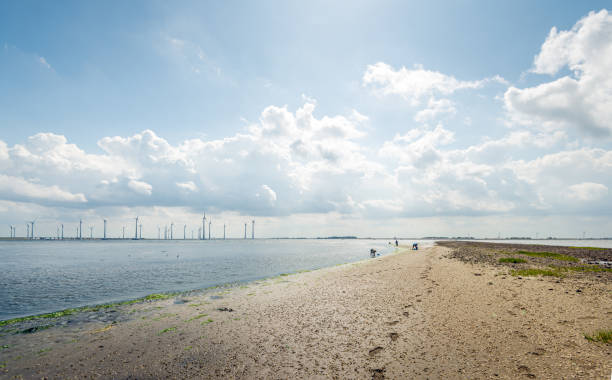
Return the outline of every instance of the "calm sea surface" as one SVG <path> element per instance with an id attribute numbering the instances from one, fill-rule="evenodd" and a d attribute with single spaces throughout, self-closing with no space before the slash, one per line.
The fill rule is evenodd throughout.
<path id="1" fill-rule="evenodd" d="M 375 240 L 255 240 L 170 241 L 0 241 L 0 320 L 60 310 L 74 307 L 126 300 L 160 292 L 196 290 L 216 285 L 250 281 L 295 271 L 321 268 L 369 258 L 369 248 L 375 248 L 384 255 L 393 251 L 387 241 Z M 433 245 L 432 241 L 422 241 L 419 246 Z"/>

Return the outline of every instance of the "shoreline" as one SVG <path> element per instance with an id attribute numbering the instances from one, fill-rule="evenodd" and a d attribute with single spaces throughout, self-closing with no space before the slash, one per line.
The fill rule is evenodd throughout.
<path id="1" fill-rule="evenodd" d="M 369 257 L 358 261 L 341 263 L 326 267 L 299 270 L 294 272 L 280 273 L 276 275 L 248 280 L 233 282 L 227 282 L 202 288 L 191 289 L 179 291 L 165 291 L 147 294 L 141 297 L 124 299 L 108 302 L 89 304 L 52 311 L 26 315 L 2 320 L 0 320 L 0 330 L 4 327 L 24 322 L 39 322 L 48 319 L 55 319 L 73 315 L 80 313 L 95 312 L 106 309 L 117 308 L 122 306 L 167 299 L 175 297 L 186 297 L 196 295 L 202 295 L 220 289 L 230 289 L 276 278 L 280 276 L 292 275 L 314 271 L 371 260 Z M 378 257 L 383 257 L 395 254 L 404 250 L 407 246 L 395 247 L 393 251 Z M 30 328 L 36 326 L 27 326 Z"/>
<path id="2" fill-rule="evenodd" d="M 588 277 L 549 278 L 511 276 L 508 268 L 458 260 L 451 248 L 436 246 L 414 252 L 407 249 L 377 258 L 257 281 L 250 284 L 182 298 L 127 305 L 118 312 L 104 314 L 116 320 L 94 320 L 56 326 L 30 334 L 7 334 L 0 338 L 0 367 L 0 376 L 79 378 L 156 378 L 163 377 L 186 378 L 491 378 L 535 377 L 540 378 L 603 378 L 609 374 L 612 349 L 609 344 L 588 341 L 582 334 L 608 327 L 612 309 L 612 287 L 609 281 L 597 282 Z"/>

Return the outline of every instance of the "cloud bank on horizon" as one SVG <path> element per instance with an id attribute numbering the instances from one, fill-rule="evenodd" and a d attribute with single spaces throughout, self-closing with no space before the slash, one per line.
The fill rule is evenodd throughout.
<path id="1" fill-rule="evenodd" d="M 554 214 L 574 218 L 609 218 L 612 212 L 612 151 L 609 144 L 612 130 L 612 16 L 605 10 L 590 13 L 568 30 L 551 29 L 525 74 L 545 78 L 534 86 L 521 86 L 496 75 L 468 81 L 410 62 L 400 68 L 384 62 L 374 62 L 364 67 L 359 90 L 370 95 L 373 102 L 401 101 L 415 114 L 404 132 L 384 137 L 382 142 L 373 142 L 371 136 L 378 128 L 358 109 L 347 108 L 342 114 L 317 116 L 317 100 L 304 96 L 302 105 L 295 110 L 283 105 L 271 105 L 262 110 L 257 120 L 240 131 L 221 138 L 194 137 L 174 144 L 151 128 L 129 136 L 109 136 L 97 140 L 98 149 L 85 149 L 73 143 L 65 135 L 49 132 L 35 133 L 25 141 L 11 145 L 0 139 L 0 212 L 7 223 L 16 216 L 25 220 L 41 213 L 58 219 L 67 215 L 87 215 L 91 218 L 114 214 L 124 216 L 136 210 L 165 218 L 191 219 L 202 212 L 260 217 L 281 222 L 302 215 L 334 215 L 338 219 L 360 219 L 377 223 L 404 218 L 467 217 L 491 217 L 528 218 Z M 496 116 L 506 126 L 500 137 L 469 141 L 459 139 L 454 126 L 461 115 L 469 127 L 469 115 L 462 104 L 464 98 L 483 96 L 483 88 L 498 91 Z M 179 40 L 170 39 L 181 50 L 186 48 Z M 52 67 L 40 56 L 42 64 Z"/>

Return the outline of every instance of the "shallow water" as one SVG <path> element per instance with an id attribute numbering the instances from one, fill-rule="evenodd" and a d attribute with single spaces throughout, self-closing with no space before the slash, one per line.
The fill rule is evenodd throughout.
<path id="1" fill-rule="evenodd" d="M 291 272 L 321 268 L 369 258 L 369 248 L 375 248 L 383 255 L 393 251 L 385 240 L 291 240 L 258 239 L 254 240 L 168 241 L 145 240 L 83 241 L 0 241 L 0 320 L 60 310 L 74 307 L 133 299 L 153 293 L 191 290 L 229 283 L 245 282 Z M 433 245 L 432 241 L 422 241 L 419 246 Z M 401 242 L 407 245 L 413 241 Z"/>

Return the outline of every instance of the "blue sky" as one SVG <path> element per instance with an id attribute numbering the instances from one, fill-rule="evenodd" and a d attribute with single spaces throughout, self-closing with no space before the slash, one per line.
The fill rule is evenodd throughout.
<path id="1" fill-rule="evenodd" d="M 609 158 L 611 121 L 605 110 L 610 103 L 610 84 L 603 73 L 611 68 L 607 53 L 612 42 L 605 2 L 516 1 L 398 2 L 392 1 L 310 2 L 29 2 L 0 3 L 0 129 L 6 157 L 0 180 L 0 218 L 6 225 L 40 212 L 50 232 L 60 220 L 122 218 L 137 212 L 146 214 L 153 225 L 168 223 L 171 217 L 191 224 L 203 208 L 228 221 L 255 215 L 269 224 L 267 235 L 364 233 L 374 222 L 376 234 L 464 234 L 466 230 L 498 235 L 480 226 L 500 217 L 507 234 L 528 234 L 538 227 L 524 222 L 558 224 L 550 234 L 569 234 L 588 225 L 594 234 L 605 235 L 610 229 Z M 317 228 L 286 229 L 288 219 L 305 226 L 323 218 L 328 221 Z M 549 36 L 552 28 L 575 35 L 571 40 Z M 577 104 L 555 102 L 578 93 Z M 63 166 L 65 160 L 84 160 L 82 165 Z M 589 52 L 592 45 L 604 58 Z M 596 169 L 589 174 L 580 165 Z M 413 224 L 429 226 L 415 231 Z M 568 162 L 566 169 L 556 162 Z"/>

